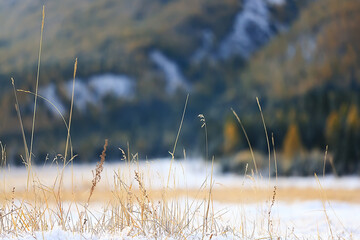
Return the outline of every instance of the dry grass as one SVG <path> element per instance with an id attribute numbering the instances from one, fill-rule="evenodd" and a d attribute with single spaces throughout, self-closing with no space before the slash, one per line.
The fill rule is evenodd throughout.
<path id="1" fill-rule="evenodd" d="M 106 152 L 108 144 L 108 140 L 106 138 L 102 153 L 100 156 L 100 161 L 96 166 L 94 177 L 92 181 L 92 185 L 90 191 L 89 197 L 88 198 L 87 203 L 89 203 L 91 197 L 95 189 L 96 185 L 100 182 L 101 178 L 101 174 L 103 170 L 103 166 L 105 161 L 106 156 Z"/>
<path id="2" fill-rule="evenodd" d="M 267 201 L 271 197 L 273 196 L 273 191 L 266 189 L 256 189 L 229 188 L 223 187 L 225 188 L 212 188 L 211 195 L 213 201 L 224 203 L 259 203 Z M 304 201 L 321 200 L 319 189 L 315 188 L 285 188 L 277 187 L 276 192 L 276 201 L 286 202 L 290 203 L 293 202 Z M 360 203 L 360 192 L 356 189 L 352 190 L 340 189 L 327 189 L 326 192 L 327 199 L 330 201 L 337 201 L 351 203 Z M 191 189 L 170 189 L 166 192 L 166 196 L 170 199 L 177 197 L 184 198 L 188 197 L 191 199 L 204 199 L 208 197 L 209 191 L 207 190 Z M 62 190 L 62 200 L 66 202 L 71 201 L 86 203 L 89 195 L 89 189 L 79 188 L 75 186 L 75 190 L 69 189 Z M 99 203 L 103 203 L 112 198 L 113 194 L 111 189 L 104 187 L 93 192 L 90 202 Z M 158 189 L 147 189 L 147 193 L 148 197 L 156 201 L 161 200 L 164 190 Z M 16 199 L 33 200 L 35 195 L 32 192 L 20 191 L 16 191 L 14 195 Z M 1 190 L 0 203 L 4 203 L 10 200 L 11 191 L 5 192 Z M 134 187 L 131 192 L 135 195 L 141 194 L 140 190 Z M 54 203 L 55 199 L 50 192 L 47 201 Z M 127 193 L 125 190 L 122 194 Z"/>
<path id="3" fill-rule="evenodd" d="M 211 192 L 201 189 L 199 195 L 206 192 L 206 200 L 196 203 L 187 199 L 188 206 L 183 207 L 179 198 L 184 196 L 178 191 L 164 188 L 163 190 L 153 191 L 146 190 L 142 173 L 138 171 L 130 172 L 130 177 L 127 169 L 120 169 L 114 173 L 114 181 L 112 189 L 97 189 L 105 159 L 106 144 L 96 169 L 90 190 L 78 191 L 72 189 L 68 191 L 63 188 L 59 189 L 56 184 L 60 175 L 55 177 L 53 184 L 43 183 L 41 179 L 36 177 L 34 181 L 29 184 L 29 188 L 18 192 L 14 187 L 11 192 L 3 191 L 1 202 L 1 219 L 3 223 L 0 227 L 0 236 L 9 234 L 15 236 L 36 231 L 46 231 L 58 226 L 67 231 L 83 233 L 88 232 L 95 234 L 117 234 L 129 227 L 133 236 L 140 234 L 146 236 L 170 236 L 180 239 L 185 239 L 189 235 L 201 228 L 204 236 L 215 229 L 212 210 L 210 206 Z M 193 220 L 197 212 L 192 210 L 203 208 L 206 215 L 203 219 L 203 224 L 197 225 Z M 98 202 L 105 206 L 101 213 L 94 211 Z M 60 169 L 59 174 L 63 173 Z"/>
<path id="4" fill-rule="evenodd" d="M 62 167 L 58 170 L 59 175 L 54 177 L 53 181 L 44 180 L 33 171 L 34 181 L 29 184 L 30 188 L 24 188 L 18 191 L 15 187 L 8 190 L 4 187 L 1 192 L 0 205 L 0 236 L 10 235 L 17 237 L 25 233 L 32 234 L 36 231 L 47 231 L 59 227 L 64 230 L 75 233 L 89 233 L 99 236 L 106 234 L 118 234 L 128 230 L 128 235 L 134 237 L 139 235 L 161 239 L 168 237 L 176 239 L 186 239 L 190 235 L 198 233 L 202 239 L 209 239 L 213 236 L 228 234 L 232 231 L 219 224 L 219 214 L 214 210 L 213 202 L 244 204 L 264 203 L 269 202 L 269 206 L 263 220 L 267 229 L 264 237 L 270 239 L 279 236 L 277 229 L 274 225 L 271 212 L 275 202 L 286 202 L 312 200 L 323 200 L 325 213 L 330 200 L 345 201 L 355 203 L 360 202 L 360 193 L 356 190 L 335 189 L 311 188 L 287 188 L 275 186 L 273 189 L 257 187 L 255 183 L 253 188 L 239 187 L 235 188 L 215 187 L 212 173 L 199 189 L 178 188 L 167 186 L 167 176 L 164 176 L 163 188 L 151 188 L 147 182 L 152 179 L 144 179 L 145 174 L 139 167 L 136 156 L 119 167 L 113 174 L 113 183 L 108 186 L 99 180 L 106 180 L 101 177 L 107 143 L 95 171 L 93 181 L 89 180 L 87 186 L 79 186 L 75 184 L 68 189 L 64 184 L 59 192 L 57 184 L 60 174 L 64 173 Z M 1 186 L 8 186 L 6 175 L 8 171 L 2 170 L 4 177 Z M 254 239 L 251 234 L 243 236 L 249 239 Z M 26 183 L 27 176 L 23 176 L 22 181 Z M 327 215 L 328 224 L 331 230 L 331 223 Z M 182 177 L 172 175 L 171 178 Z M 64 175 L 64 179 L 70 176 Z M 247 216 L 241 216 L 246 220 Z M 102 206 L 100 210 L 98 206 Z"/>

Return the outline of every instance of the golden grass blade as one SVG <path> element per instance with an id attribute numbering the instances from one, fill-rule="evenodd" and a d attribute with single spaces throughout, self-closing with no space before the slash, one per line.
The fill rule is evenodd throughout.
<path id="1" fill-rule="evenodd" d="M 262 110 L 258 97 L 256 97 L 256 99 L 259 109 L 260 112 L 263 125 L 266 137 L 268 151 L 269 165 L 269 182 L 270 180 L 271 174 L 270 170 L 271 172 L 271 152 L 270 147 L 269 138 L 265 122 Z"/>
<path id="2" fill-rule="evenodd" d="M 208 134 L 206 120 L 204 115 L 203 114 L 199 114 L 198 117 L 199 118 L 201 123 L 202 123 L 201 128 L 204 128 L 205 134 L 205 160 L 207 161 L 209 157 L 208 142 Z"/>
<path id="3" fill-rule="evenodd" d="M 210 182 L 208 196 L 207 204 L 206 208 L 206 212 L 204 217 L 203 230 L 203 239 L 204 237 L 206 232 L 207 234 L 208 230 L 208 220 L 210 208 L 210 204 L 212 203 L 212 197 L 213 179 L 213 174 L 214 160 L 214 156 L 212 159 L 212 166 L 211 171 Z"/>
<path id="4" fill-rule="evenodd" d="M 256 175 L 258 175 L 258 171 L 256 161 L 254 154 L 253 149 L 248 136 L 246 131 L 241 121 L 241 120 L 237 114 L 233 109 L 232 107 L 231 110 L 236 118 L 241 127 L 248 144 L 249 149 L 251 154 L 255 169 Z"/>
<path id="5" fill-rule="evenodd" d="M 17 93 L 15 86 L 15 82 L 13 78 L 11 78 L 13 88 L 15 99 L 15 107 L 19 121 L 22 134 L 24 146 L 25 152 L 26 161 L 28 162 L 29 161 L 29 157 L 28 146 L 26 140 L 26 138 L 23 124 L 21 114 L 18 100 Z"/>
<path id="6" fill-rule="evenodd" d="M 69 131 L 69 127 L 63 115 L 56 105 L 48 99 L 37 93 L 37 97 L 45 101 L 51 105 L 54 108 L 61 118 L 64 124 L 67 131 Z M 27 93 L 27 94 L 36 95 L 36 93 L 34 93 L 30 91 L 19 89 L 16 90 L 14 89 L 16 95 L 16 92 Z M 71 134 L 69 137 L 69 141 L 70 149 L 73 149 Z M 65 165 L 66 165 L 73 160 L 76 156 L 72 156 L 69 160 Z M 19 119 L 20 121 L 20 125 L 22 125 L 21 116 L 20 114 L 20 117 L 18 112 Z M 24 140 L 24 144 L 26 144 L 25 138 Z M 23 134 L 23 139 L 25 135 L 26 134 Z M 25 145 L 26 147 L 24 148 L 27 148 L 27 145 Z M 17 99 L 17 95 L 16 98 Z M 17 100 L 15 101 L 17 102 Z M 18 103 L 17 104 L 18 106 Z M 22 128 L 23 130 L 23 127 Z M 27 151 L 26 152 L 27 154 Z"/>
<path id="7" fill-rule="evenodd" d="M 323 208 L 327 223 L 328 223 L 328 227 L 331 235 L 331 239 L 334 239 L 333 233 L 330 220 L 326 210 L 326 202 L 327 200 L 326 195 L 318 177 L 316 173 L 314 173 L 315 178 L 319 186 L 321 195 L 322 197 L 322 202 L 321 200 L 323 207 Z"/>
<path id="8" fill-rule="evenodd" d="M 35 125 L 36 116 L 37 104 L 37 99 L 39 84 L 40 71 L 41 55 L 42 51 L 43 33 L 44 29 L 45 11 L 45 7 L 43 4 L 42 13 L 42 21 L 41 28 L 39 49 L 38 56 L 37 72 L 36 83 L 35 93 L 34 106 L 33 117 L 32 124 L 31 137 L 30 146 L 29 159 L 28 164 L 31 169 L 31 167 L 32 156 L 34 137 Z"/>
<path id="9" fill-rule="evenodd" d="M 5 167 L 7 162 L 6 151 L 6 145 L 3 145 L 1 141 L 0 140 L 1 155 L 1 167 L 3 168 Z M 5 174 L 4 177 L 5 179 Z"/>
<path id="10" fill-rule="evenodd" d="M 37 94 L 37 96 L 39 98 L 47 102 L 48 103 L 54 108 L 61 118 L 65 126 L 67 131 L 68 131 L 68 126 L 64 116 L 63 115 L 56 105 L 48 99 L 43 96 L 39 94 Z M 21 89 L 17 89 L 16 91 L 18 92 L 30 94 L 35 96 L 36 94 L 36 93 L 34 93 L 30 91 Z M 71 144 L 71 136 L 70 138 L 70 146 Z"/>
<path id="11" fill-rule="evenodd" d="M 70 109 L 69 117 L 69 121 L 67 130 L 67 136 L 65 148 L 64 161 L 64 167 L 66 164 L 67 157 L 68 151 L 69 142 L 70 136 L 70 131 L 72 119 L 73 110 L 74 100 L 75 84 L 75 80 L 77 68 L 77 63 L 78 61 L 76 57 L 74 65 L 73 80 L 72 93 Z"/>
<path id="12" fill-rule="evenodd" d="M 170 177 L 172 168 L 173 160 L 174 160 L 174 156 L 177 144 L 179 138 L 183 123 L 185 114 L 186 112 L 189 96 L 189 94 L 188 93 L 186 99 L 185 103 L 181 120 L 177 134 L 174 145 L 173 150 L 172 152 L 169 152 L 171 156 L 171 159 L 169 171 L 167 183 L 167 188 L 169 185 Z"/>
<path id="13" fill-rule="evenodd" d="M 276 154 L 275 143 L 274 135 L 272 132 L 272 142 L 273 150 L 274 160 L 275 166 L 275 170 L 276 184 L 277 184 L 278 173 L 277 166 L 277 158 Z"/>
<path id="14" fill-rule="evenodd" d="M 328 150 L 328 145 L 326 145 L 325 153 L 324 158 L 323 173 L 323 179 L 325 176 L 325 170 L 327 158 Z"/>

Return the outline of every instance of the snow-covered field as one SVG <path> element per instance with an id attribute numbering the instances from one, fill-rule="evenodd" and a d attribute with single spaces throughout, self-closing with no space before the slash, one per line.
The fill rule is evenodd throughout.
<path id="1" fill-rule="evenodd" d="M 326 213 L 330 222 L 328 223 L 321 201 L 312 201 L 310 202 L 298 202 L 294 203 L 276 202 L 272 208 L 271 215 L 271 226 L 274 239 L 279 236 L 282 239 L 359 239 L 360 235 L 360 214 L 360 205 L 337 202 L 326 205 Z M 269 206 L 267 203 L 257 204 L 223 204 L 214 202 L 214 207 L 217 211 L 215 216 L 218 226 L 218 230 L 207 233 L 206 239 L 223 239 L 269 239 L 268 224 L 268 216 Z M 54 226 L 51 231 L 41 232 L 36 232 L 32 234 L 20 234 L 16 236 L 9 234 L 2 236 L 2 239 L 9 239 L 13 238 L 26 239 L 162 239 L 161 236 L 154 236 L 154 233 L 148 232 L 145 237 L 140 235 L 130 227 L 123 230 L 115 234 L 104 233 L 96 234 L 87 232 L 81 233 L 75 233 L 68 231 L 63 231 L 60 226 Z M 188 233 L 187 239 L 202 239 L 202 230 L 198 232 Z M 163 239 L 172 239 L 167 237 L 164 233 Z M 100 207 L 97 211 L 101 212 Z"/>
<path id="2" fill-rule="evenodd" d="M 167 159 L 158 159 L 150 161 L 143 161 L 133 164 L 129 167 L 124 161 L 109 161 L 110 163 L 105 162 L 100 185 L 109 187 L 112 185 L 114 172 L 131 173 L 136 169 L 144 174 L 144 181 L 147 186 L 153 189 L 162 189 L 166 183 L 171 168 L 171 178 L 170 185 L 178 188 L 187 188 L 198 189 L 211 174 L 211 163 L 197 160 L 193 160 L 171 161 Z M 220 169 L 220 166 L 215 163 L 213 169 L 213 177 L 215 181 L 214 188 L 234 187 L 251 188 L 267 188 L 271 186 L 301 188 L 319 188 L 319 184 L 315 177 L 278 177 L 278 180 L 272 177 L 269 182 L 268 176 L 254 177 L 232 174 L 223 174 Z M 74 181 L 78 187 L 88 187 L 91 183 L 93 176 L 92 172 L 95 168 L 97 164 L 81 165 L 74 164 L 73 167 L 69 166 L 65 169 L 65 186 L 70 187 Z M 339 178 L 330 175 L 325 177 L 319 176 L 321 187 L 325 189 L 337 189 L 360 190 L 360 176 L 347 176 Z M 0 182 L 6 177 L 5 185 L 19 189 L 25 188 L 23 180 L 27 180 L 27 170 L 24 168 L 11 167 L 5 171 L 0 172 Z M 61 169 L 58 165 L 53 164 L 50 166 L 39 166 L 33 167 L 33 171 L 39 178 L 48 183 L 53 181 Z"/>
<path id="3" fill-rule="evenodd" d="M 209 219 L 212 230 L 205 231 L 204 239 L 279 239 L 333 239 L 360 239 L 360 201 L 355 200 L 331 201 L 326 196 L 326 191 L 346 191 L 356 193 L 360 190 L 360 178 L 356 176 L 337 178 L 331 176 L 319 177 L 318 181 L 315 177 L 296 177 L 272 179 L 269 181 L 268 177 L 225 175 L 220 172 L 219 167 L 215 163 L 213 173 L 213 194 L 225 188 L 244 190 L 244 194 L 248 194 L 250 189 L 258 189 L 255 191 L 270 190 L 266 199 L 252 202 L 217 200 L 215 196 L 209 207 L 211 213 Z M 124 177 L 132 175 L 135 171 L 142 173 L 144 185 L 149 191 L 159 189 L 195 190 L 200 188 L 209 189 L 211 174 L 211 164 L 192 160 L 172 162 L 168 160 L 159 159 L 154 161 L 135 163 L 129 166 L 122 161 L 113 162 L 105 165 L 101 180 L 97 188 L 111 190 L 114 186 L 114 173 Z M 92 231 L 88 229 L 82 232 L 65 230 L 56 224 L 56 217 L 52 223 L 49 231 L 22 233 L 17 234 L 1 232 L 2 239 L 144 239 L 172 239 L 170 234 L 165 232 L 157 233 L 151 230 L 140 231 L 132 226 L 110 231 Z M 191 209 L 191 218 L 189 222 L 194 228 L 188 228 L 183 234 L 183 239 L 203 239 L 203 222 L 208 202 L 201 197 L 195 198 L 182 195 L 167 203 L 180 209 Z M 84 190 L 90 189 L 95 165 L 75 165 L 67 167 L 64 173 L 64 186 L 68 189 Z M 9 192 L 15 187 L 17 193 L 26 189 L 27 169 L 19 168 L 12 168 L 0 172 L 0 180 L 3 192 Z M 309 189 L 318 190 L 318 196 L 309 201 L 298 200 L 294 195 L 291 201 L 278 200 L 277 191 L 273 194 L 274 185 L 278 189 Z M 33 175 L 43 183 L 51 185 L 59 174 L 60 169 L 54 165 L 43 167 L 33 167 Z M 94 222 L 103 217 L 106 226 L 106 217 L 114 213 L 109 208 L 109 202 L 105 200 L 86 205 L 86 209 L 90 211 Z M 74 220 L 80 211 L 69 202 L 63 202 L 64 208 L 68 205 Z M 134 183 L 134 188 L 138 187 L 135 180 L 130 180 L 129 184 Z M 81 203 L 77 208 L 85 207 Z"/>

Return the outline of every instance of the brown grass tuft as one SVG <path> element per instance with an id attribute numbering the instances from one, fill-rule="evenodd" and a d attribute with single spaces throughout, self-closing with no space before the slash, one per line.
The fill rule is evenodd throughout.
<path id="1" fill-rule="evenodd" d="M 90 199 L 95 189 L 96 185 L 100 182 L 101 178 L 101 174 L 103 170 L 103 165 L 105 161 L 106 156 L 106 152 L 108 144 L 108 139 L 105 139 L 105 142 L 102 153 L 100 156 L 100 162 L 97 163 L 93 180 L 92 181 L 92 185 L 89 196 L 87 202 L 87 204 L 89 204 Z"/>
<path id="2" fill-rule="evenodd" d="M 277 188 L 277 186 L 274 186 L 272 198 L 270 207 L 268 213 L 268 231 L 270 235 L 270 237 L 273 229 L 273 223 L 271 217 L 271 212 L 273 207 L 275 203 L 276 194 Z"/>

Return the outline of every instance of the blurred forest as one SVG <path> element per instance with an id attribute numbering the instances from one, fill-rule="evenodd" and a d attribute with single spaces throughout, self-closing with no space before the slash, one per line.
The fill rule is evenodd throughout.
<path id="1" fill-rule="evenodd" d="M 121 159 L 121 152 L 117 149 L 130 147 L 132 153 L 138 152 L 141 159 L 168 156 L 175 140 L 186 96 L 190 94 L 176 157 L 181 158 L 185 148 L 189 157 L 205 156 L 205 133 L 197 116 L 202 113 L 206 119 L 210 156 L 215 155 L 217 160 L 222 161 L 224 171 L 243 172 L 247 163 L 253 168 L 248 145 L 241 128 L 230 108 L 237 112 L 247 132 L 260 168 L 265 171 L 267 167 L 267 143 L 256 99 L 259 97 L 269 134 L 273 135 L 281 174 L 312 175 L 314 171 L 322 172 L 325 150 L 328 145 L 328 161 L 326 171 L 336 174 L 354 174 L 360 172 L 360 94 L 360 2 L 355 0 L 153 0 L 80 0 L 74 1 L 8 0 L 0 2 L 0 141 L 6 145 L 9 163 L 21 164 L 24 153 L 20 128 L 14 106 L 15 102 L 10 78 L 14 77 L 17 88 L 35 92 L 37 55 L 40 36 L 41 6 L 45 3 L 46 15 L 40 81 L 40 90 L 53 85 L 55 90 L 45 96 L 63 104 L 65 119 L 71 106 L 67 84 L 72 79 L 74 59 L 79 58 L 77 77 L 79 82 L 76 94 L 88 96 L 86 90 L 94 76 L 125 76 L 135 85 L 131 98 L 111 92 L 111 85 L 99 99 L 85 101 L 84 108 L 75 107 L 71 133 L 77 163 L 95 161 L 102 150 L 103 138 L 108 138 L 111 146 L 108 153 L 109 159 Z M 54 113 L 43 100 L 39 100 L 37 115 L 34 158 L 39 165 L 51 160 L 64 150 L 67 131 L 59 115 Z M 30 136 L 34 95 L 18 92 L 26 135 Z M 100 85 L 91 85 L 90 92 L 100 91 Z"/>

